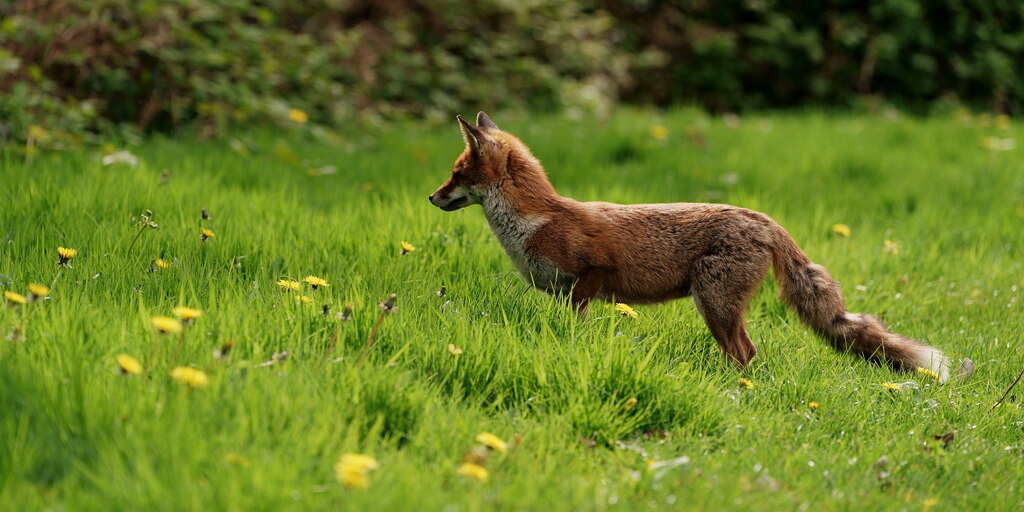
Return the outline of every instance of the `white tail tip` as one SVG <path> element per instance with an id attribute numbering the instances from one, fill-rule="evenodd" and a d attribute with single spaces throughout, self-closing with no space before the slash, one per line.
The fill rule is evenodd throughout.
<path id="1" fill-rule="evenodd" d="M 940 350 L 930 347 L 924 347 L 919 354 L 917 363 L 919 367 L 927 369 L 935 374 L 939 383 L 945 383 L 950 377 L 950 360 Z"/>

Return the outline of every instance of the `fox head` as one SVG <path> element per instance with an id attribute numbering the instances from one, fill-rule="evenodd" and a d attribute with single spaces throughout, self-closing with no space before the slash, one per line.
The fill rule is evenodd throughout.
<path id="1" fill-rule="evenodd" d="M 507 161 L 510 148 L 505 135 L 491 119 L 483 112 L 478 112 L 475 126 L 464 119 L 460 114 L 457 118 L 467 147 L 454 163 L 450 178 L 428 197 L 432 204 L 446 211 L 453 211 L 474 204 L 480 204 L 487 190 L 502 179 L 507 171 Z"/>

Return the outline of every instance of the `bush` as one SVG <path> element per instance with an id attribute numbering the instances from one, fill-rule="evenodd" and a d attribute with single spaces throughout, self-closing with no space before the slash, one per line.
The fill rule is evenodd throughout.
<path id="1" fill-rule="evenodd" d="M 1024 104 L 1024 83 L 1019 79 L 1015 64 L 1024 61 L 1024 3 L 998 0 L 886 0 L 875 2 L 771 2 L 764 0 L 689 1 L 601 0 L 600 5 L 618 19 L 631 49 L 656 48 L 667 56 L 665 64 L 649 70 L 647 79 L 627 89 L 622 96 L 630 100 L 665 104 L 685 100 L 720 110 L 792 106 L 806 104 L 851 105 L 859 95 L 875 95 L 920 111 L 938 100 L 954 100 L 1004 112 L 1020 112 Z"/>
<path id="2" fill-rule="evenodd" d="M 584 13 L 580 4 L 551 1 L 527 2 L 440 0 L 426 3 L 409 0 L 346 2 L 327 0 L 293 2 L 284 0 L 212 2 L 191 0 L 70 0 L 58 3 L 25 1 L 6 9 L 0 33 L 0 68 L 4 73 L 0 88 L 8 93 L 0 103 L 0 114 L 15 133 L 25 133 L 30 124 L 98 129 L 108 123 L 130 123 L 142 129 L 171 129 L 196 120 L 209 131 L 229 122 L 244 123 L 260 118 L 287 119 L 290 108 L 299 108 L 317 123 L 340 124 L 362 114 L 429 116 L 449 113 L 467 104 L 484 107 L 526 106 L 544 110 L 568 104 L 567 93 L 588 90 L 597 104 L 607 103 L 616 93 L 614 85 L 626 80 L 627 59 L 604 39 L 614 20 L 599 12 Z"/>
<path id="3" fill-rule="evenodd" d="M 721 111 L 816 104 L 851 105 L 865 94 L 921 109 L 938 100 L 970 103 L 1007 112 L 1021 111 L 1024 83 L 1016 78 L 1016 64 L 1024 60 L 1024 4 L 1001 0 L 893 0 L 806 5 L 762 0 L 689 1 L 629 0 L 532 1 L 484 0 L 356 0 L 236 0 L 213 2 L 198 0 L 18 0 L 0 7 L 0 140 L 28 141 L 30 147 L 71 145 L 90 133 L 129 123 L 140 129 L 168 131 L 198 124 L 201 135 L 214 136 L 223 125 L 294 119 L 336 126 L 364 116 L 440 116 L 467 109 L 516 107 L 605 112 L 616 100 L 663 105 L 686 102 Z"/>

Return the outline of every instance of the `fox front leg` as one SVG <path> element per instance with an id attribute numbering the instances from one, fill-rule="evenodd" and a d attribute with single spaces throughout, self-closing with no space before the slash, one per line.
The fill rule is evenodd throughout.
<path id="1" fill-rule="evenodd" d="M 579 274 L 572 290 L 571 302 L 574 309 L 576 309 L 581 317 L 585 317 L 589 303 L 593 297 L 597 295 L 601 288 L 605 277 L 605 271 L 594 269 Z"/>

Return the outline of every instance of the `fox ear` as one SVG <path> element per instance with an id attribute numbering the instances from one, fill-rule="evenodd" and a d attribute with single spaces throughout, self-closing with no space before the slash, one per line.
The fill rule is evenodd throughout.
<path id="1" fill-rule="evenodd" d="M 477 156 L 483 156 L 485 150 L 497 147 L 497 143 L 477 127 L 466 121 L 461 115 L 457 115 L 457 120 L 459 121 L 463 136 L 467 146 L 471 148 Z"/>
<path id="2" fill-rule="evenodd" d="M 491 130 L 500 131 L 500 129 L 491 119 L 485 112 L 481 111 L 477 113 L 476 123 L 479 127 L 484 129 Z"/>

